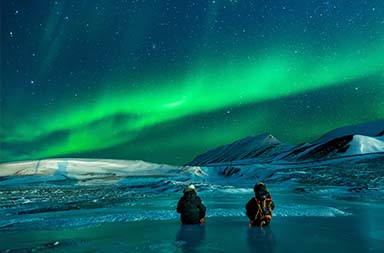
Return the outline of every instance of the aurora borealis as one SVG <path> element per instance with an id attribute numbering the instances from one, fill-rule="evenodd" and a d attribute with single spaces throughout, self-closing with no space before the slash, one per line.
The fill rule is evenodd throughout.
<path id="1" fill-rule="evenodd" d="M 206 1 L 155 0 L 111 1 L 91 0 L 43 1 L 1 1 L 1 162 L 56 157 L 88 157 L 141 160 L 182 165 L 199 154 L 217 146 L 251 135 L 269 132 L 282 141 L 294 143 L 314 140 L 324 133 L 337 127 L 384 118 L 384 2 L 380 0 L 301 1 L 297 0 L 261 1 L 224 0 Z"/>

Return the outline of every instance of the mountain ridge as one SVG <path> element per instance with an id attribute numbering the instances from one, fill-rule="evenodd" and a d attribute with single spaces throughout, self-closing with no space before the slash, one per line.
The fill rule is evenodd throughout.
<path id="1" fill-rule="evenodd" d="M 280 161 L 289 162 L 315 161 L 337 157 L 384 152 L 384 120 L 346 126 L 332 130 L 324 134 L 323 136 L 311 143 L 306 143 L 295 145 L 282 142 L 275 137 L 268 133 L 264 133 L 254 136 L 250 136 L 215 148 L 197 156 L 190 162 L 186 164 L 194 166 L 218 164 L 228 163 L 247 160 L 251 163 L 264 163 Z"/>

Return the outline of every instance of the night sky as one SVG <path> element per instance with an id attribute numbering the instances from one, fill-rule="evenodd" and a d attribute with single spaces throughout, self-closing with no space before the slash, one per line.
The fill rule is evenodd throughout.
<path id="1" fill-rule="evenodd" d="M 384 118 L 384 0 L 339 0 L 335 1 L 287 0 L 215 0 L 211 1 L 155 0 L 117 1 L 113 0 L 17 1 L 1 0 L 1 162 L 56 157 L 69 157 L 131 159 L 173 164 L 184 164 L 202 152 L 247 136 L 268 132 L 284 142 L 299 143 L 314 140 L 324 133 L 337 127 Z"/>

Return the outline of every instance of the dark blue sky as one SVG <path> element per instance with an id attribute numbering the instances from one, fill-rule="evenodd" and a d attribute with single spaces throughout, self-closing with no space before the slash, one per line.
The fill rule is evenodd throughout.
<path id="1" fill-rule="evenodd" d="M 315 139 L 325 132 L 340 126 L 384 118 L 384 60 L 384 2 L 379 0 L 367 1 L 352 0 L 338 1 L 243 1 L 239 0 L 191 1 L 1 1 L 1 117 L 2 161 L 21 160 L 54 157 L 88 157 L 134 159 L 177 164 L 185 163 L 206 150 L 250 135 L 269 132 L 283 141 L 296 143 Z"/>

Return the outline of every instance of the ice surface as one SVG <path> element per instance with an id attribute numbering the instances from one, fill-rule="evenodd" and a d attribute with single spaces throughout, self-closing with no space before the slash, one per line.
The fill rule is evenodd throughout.
<path id="1" fill-rule="evenodd" d="M 213 166 L 186 166 L 180 167 L 151 164 L 138 161 L 63 159 L 24 162 L 0 165 L 0 251 L 15 252 L 45 251 L 60 252 L 229 252 L 319 252 L 331 248 L 343 252 L 380 252 L 384 243 L 384 193 L 383 189 L 384 181 L 383 155 L 378 154 L 360 157 L 336 159 L 316 163 L 278 164 L 240 164 Z M 259 179 L 266 182 L 276 204 L 273 221 L 268 230 L 248 229 L 244 206 L 253 195 L 252 187 Z M 183 189 L 192 182 L 207 207 L 207 225 L 192 228 L 180 226 L 179 217 L 175 210 Z M 296 249 L 296 241 L 300 241 L 300 248 Z"/>

